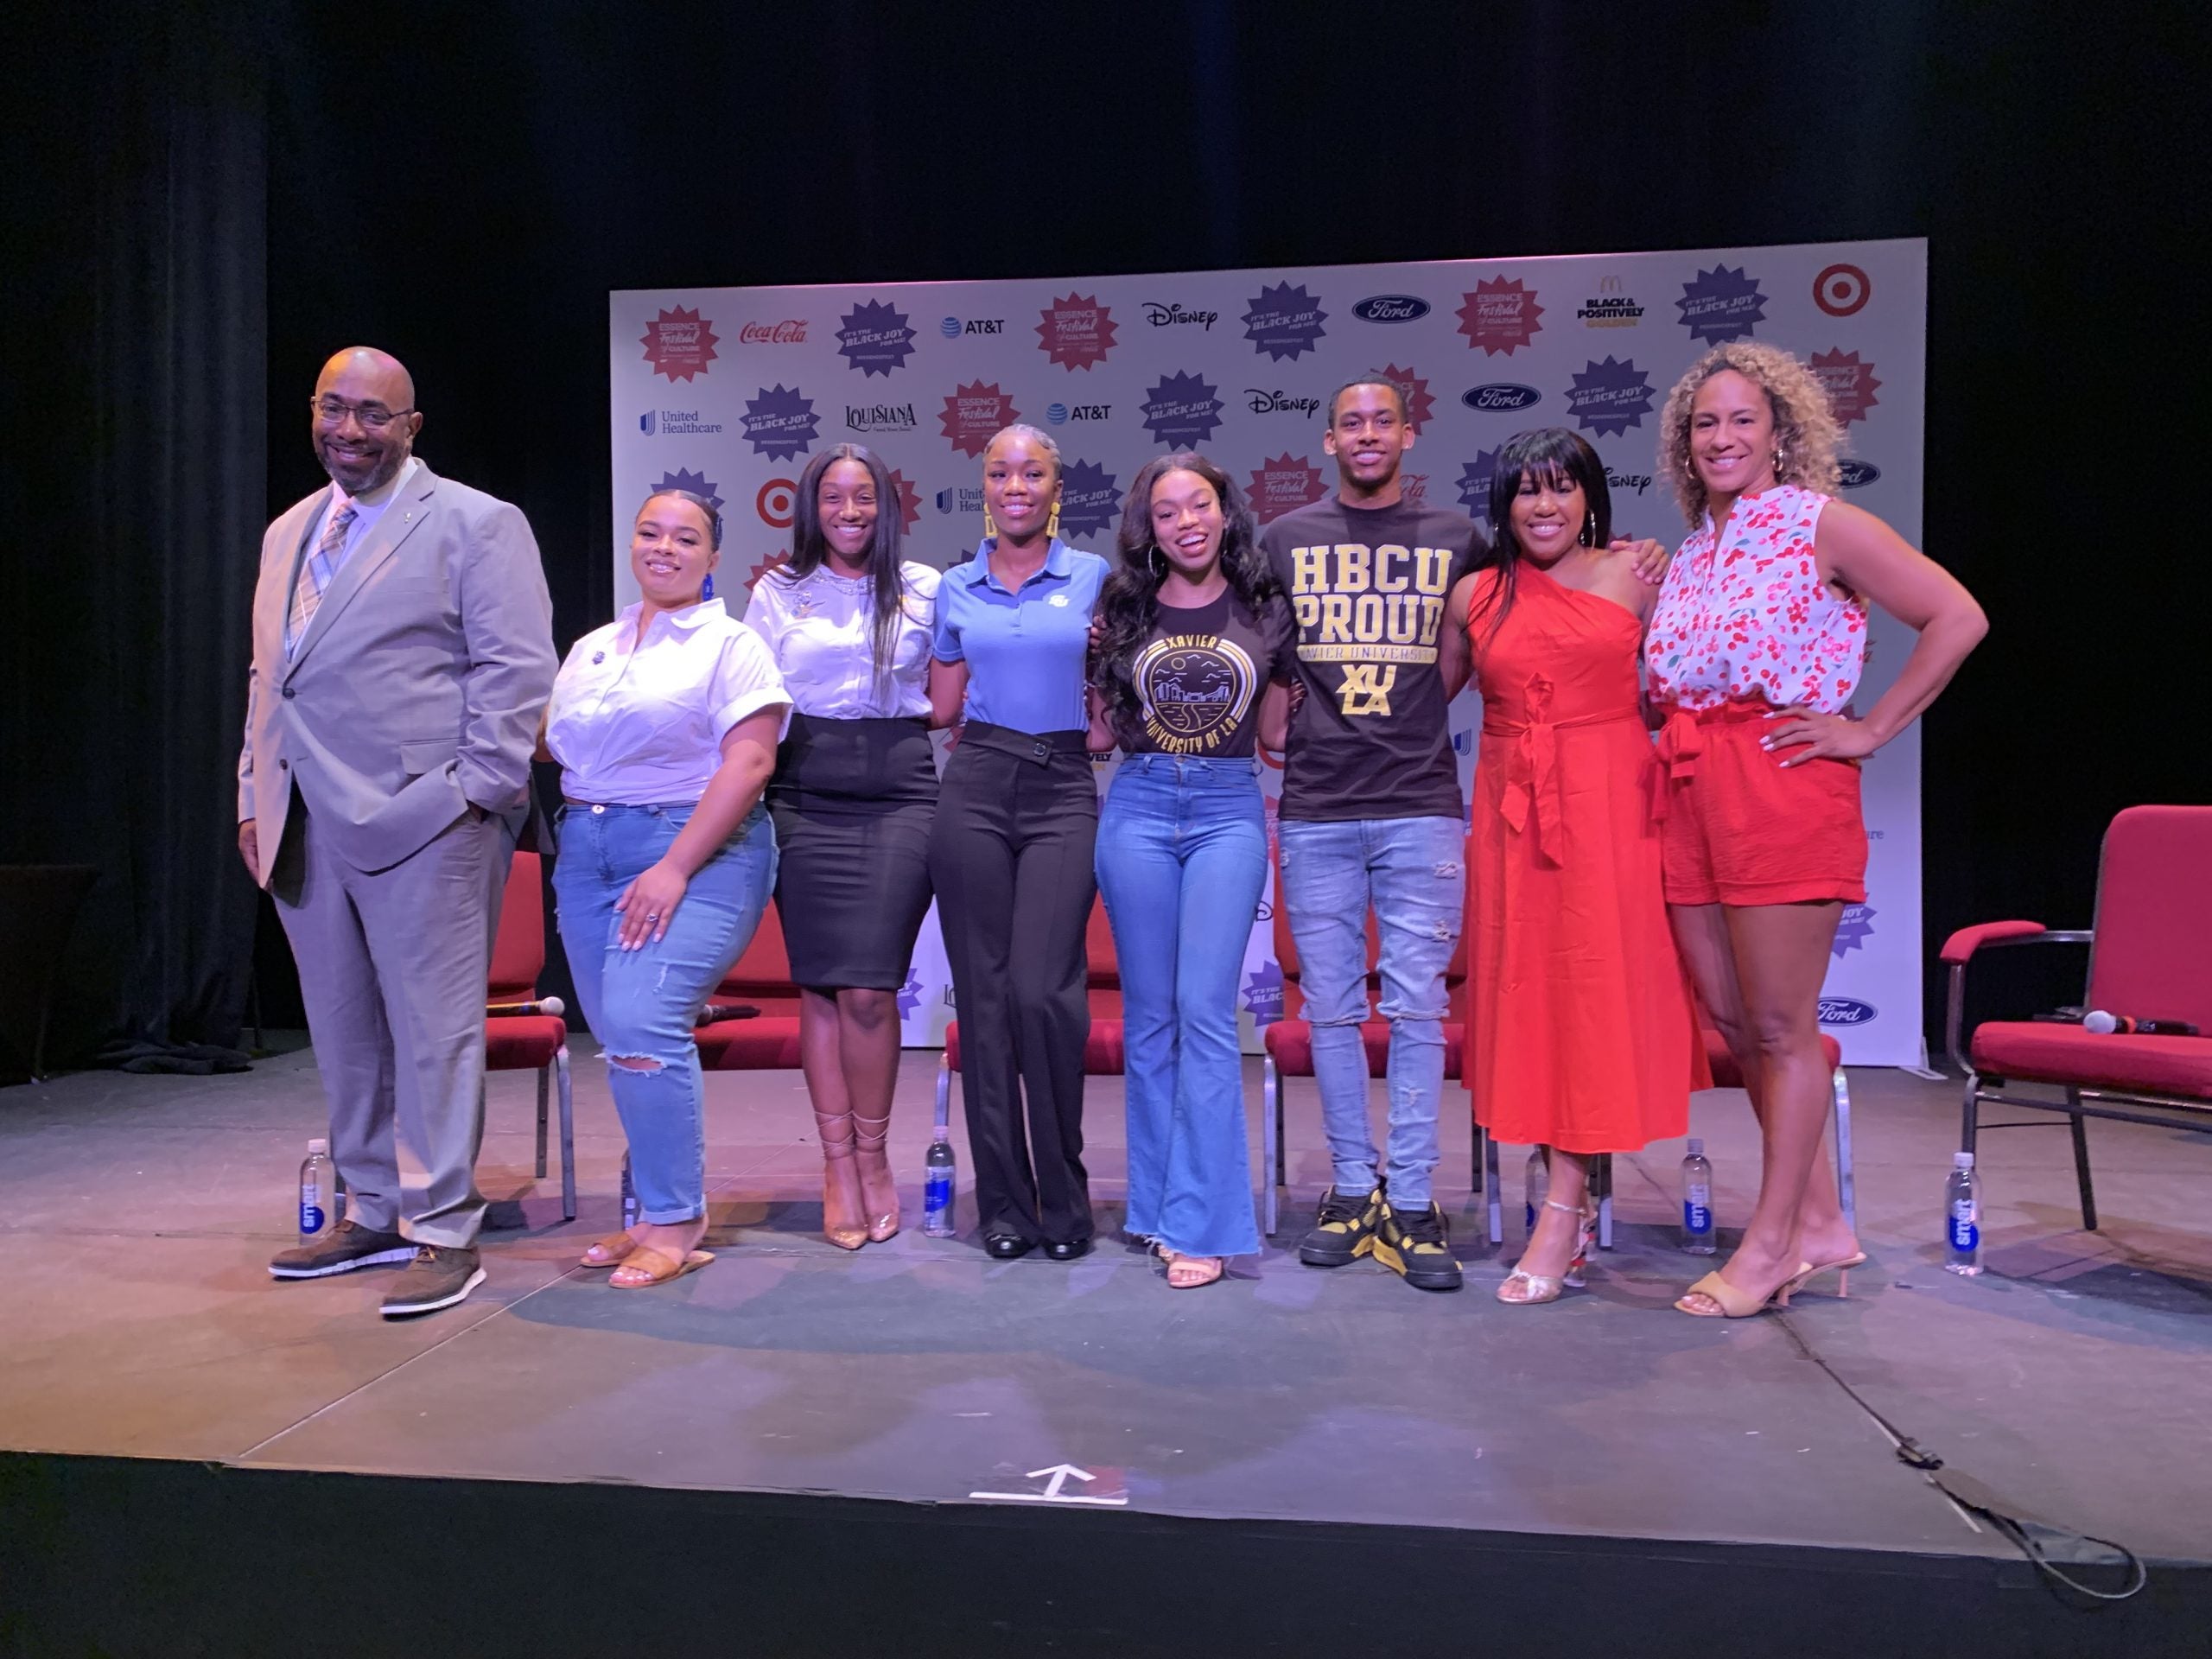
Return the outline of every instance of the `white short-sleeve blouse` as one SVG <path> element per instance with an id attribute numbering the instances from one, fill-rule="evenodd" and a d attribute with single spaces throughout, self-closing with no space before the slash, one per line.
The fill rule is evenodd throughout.
<path id="1" fill-rule="evenodd" d="M 869 580 L 840 575 L 824 565 L 796 580 L 780 569 L 766 574 L 754 586 L 744 620 L 765 640 L 800 713 L 824 719 L 925 717 L 930 713 L 927 683 L 940 572 L 910 561 L 902 564 L 900 612 L 886 671 L 879 673 L 872 650 L 873 615 Z"/>
<path id="2" fill-rule="evenodd" d="M 614 621 L 581 638 L 568 654 L 552 690 L 546 728 L 547 747 L 563 766 L 563 793 L 568 798 L 601 804 L 696 803 L 721 763 L 720 742 L 731 728 L 747 715 L 780 704 L 787 727 L 791 696 L 760 636 L 728 614 L 721 600 L 715 597 L 675 612 L 658 613 L 639 638 L 639 603 L 627 607 Z"/>

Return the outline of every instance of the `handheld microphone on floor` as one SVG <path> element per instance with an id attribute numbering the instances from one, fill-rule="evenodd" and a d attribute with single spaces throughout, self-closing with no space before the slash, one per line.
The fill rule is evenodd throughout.
<path id="1" fill-rule="evenodd" d="M 487 1017 L 521 1017 L 539 1015 L 561 1016 L 565 1014 L 565 1003 L 558 996 L 549 996 L 539 1000 L 522 1002 L 489 1005 L 486 1010 Z"/>
<path id="2" fill-rule="evenodd" d="M 2141 1020 L 2099 1009 L 2090 1011 L 2083 1016 L 2082 1023 L 2085 1030 L 2100 1034 L 2131 1033 L 2164 1036 L 2196 1036 L 2201 1034 L 2197 1027 L 2187 1021 L 2171 1020 Z"/>
<path id="3" fill-rule="evenodd" d="M 751 1005 L 710 1003 L 701 1009 L 695 1021 L 695 1026 L 704 1026 L 723 1020 L 758 1017 L 761 1012 L 758 1007 Z"/>

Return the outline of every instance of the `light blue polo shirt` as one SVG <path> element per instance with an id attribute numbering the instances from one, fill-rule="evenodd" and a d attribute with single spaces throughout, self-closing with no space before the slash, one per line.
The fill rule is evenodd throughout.
<path id="1" fill-rule="evenodd" d="M 971 560 L 945 570 L 938 595 L 932 654 L 941 661 L 966 661 L 969 670 L 965 717 L 1032 734 L 1084 728 L 1090 724 L 1084 682 L 1089 626 L 1109 565 L 1102 556 L 1069 546 L 1055 537 L 1041 569 L 1016 592 L 1007 589 L 990 571 L 989 556 L 995 542 L 986 537 Z"/>

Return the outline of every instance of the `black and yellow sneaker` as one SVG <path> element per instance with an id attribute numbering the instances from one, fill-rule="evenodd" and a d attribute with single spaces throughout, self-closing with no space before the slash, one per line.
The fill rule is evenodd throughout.
<path id="1" fill-rule="evenodd" d="M 1385 1208 L 1380 1186 L 1364 1196 L 1339 1194 L 1333 1186 L 1324 1194 L 1313 1228 L 1306 1234 L 1299 1249 L 1299 1259 L 1306 1264 L 1329 1268 L 1347 1264 L 1375 1247 L 1376 1224 Z"/>
<path id="2" fill-rule="evenodd" d="M 1462 1268 L 1451 1252 L 1446 1220 L 1440 1208 L 1433 1202 L 1420 1209 L 1400 1209 L 1385 1201 L 1372 1238 L 1363 1244 L 1376 1260 L 1402 1275 L 1410 1285 L 1426 1290 L 1454 1291 L 1463 1287 Z"/>

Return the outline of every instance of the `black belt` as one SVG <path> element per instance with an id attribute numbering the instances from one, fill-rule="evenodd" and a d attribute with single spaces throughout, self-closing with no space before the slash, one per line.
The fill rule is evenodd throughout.
<path id="1" fill-rule="evenodd" d="M 1049 765 L 1055 756 L 1067 755 L 1087 758 L 1087 733 L 1080 728 L 1034 734 L 984 721 L 970 720 L 961 728 L 960 746 L 973 745 L 1040 766 Z"/>

